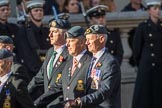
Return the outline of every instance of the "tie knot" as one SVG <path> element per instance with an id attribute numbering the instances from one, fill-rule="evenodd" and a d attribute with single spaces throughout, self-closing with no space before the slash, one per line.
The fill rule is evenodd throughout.
<path id="1" fill-rule="evenodd" d="M 56 55 L 58 53 L 55 51 L 54 50 L 53 55 Z"/>
<path id="2" fill-rule="evenodd" d="M 78 62 L 76 58 L 73 58 L 73 64 L 76 65 L 78 64 Z"/>
<path id="3" fill-rule="evenodd" d="M 94 62 L 97 58 L 96 57 L 92 57 L 92 59 L 90 59 Z"/>

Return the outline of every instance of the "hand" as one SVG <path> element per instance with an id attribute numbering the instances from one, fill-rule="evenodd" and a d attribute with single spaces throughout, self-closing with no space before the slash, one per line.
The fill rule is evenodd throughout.
<path id="1" fill-rule="evenodd" d="M 78 98 L 74 100 L 70 100 L 65 103 L 64 108 L 80 108 L 81 107 L 81 103 L 80 98 Z"/>

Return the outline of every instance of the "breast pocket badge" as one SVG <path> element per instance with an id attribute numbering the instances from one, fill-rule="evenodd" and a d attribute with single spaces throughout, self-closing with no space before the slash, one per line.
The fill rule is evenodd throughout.
<path id="1" fill-rule="evenodd" d="M 56 83 L 58 83 L 61 78 L 62 74 L 60 72 L 58 75 L 57 73 Z"/>
<path id="2" fill-rule="evenodd" d="M 83 80 L 78 80 L 77 83 L 76 90 L 81 91 L 85 90 L 84 89 L 84 87 Z"/>

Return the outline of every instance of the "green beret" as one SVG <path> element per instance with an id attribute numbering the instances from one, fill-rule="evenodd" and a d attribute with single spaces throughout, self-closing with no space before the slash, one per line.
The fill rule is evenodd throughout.
<path id="1" fill-rule="evenodd" d="M 12 55 L 14 54 L 10 51 L 4 48 L 2 49 L 0 49 L 0 59 L 4 59 L 10 57 L 14 56 Z"/>
<path id="2" fill-rule="evenodd" d="M 103 5 L 99 5 L 95 6 L 86 11 L 87 16 L 92 17 L 102 16 L 105 15 L 108 8 L 107 6 Z"/>
<path id="3" fill-rule="evenodd" d="M 76 38 L 82 36 L 84 36 L 84 29 L 80 26 L 75 26 L 71 28 L 65 33 L 65 39 L 68 38 Z"/>
<path id="4" fill-rule="evenodd" d="M 29 0 L 31 1 L 27 1 L 26 4 L 27 11 L 28 11 L 34 8 L 43 8 L 43 6 L 45 2 L 44 0 Z"/>
<path id="5" fill-rule="evenodd" d="M 0 7 L 5 6 L 9 6 L 9 0 L 0 0 Z"/>
<path id="6" fill-rule="evenodd" d="M 67 20 L 62 19 L 58 19 L 56 22 L 56 20 L 52 20 L 49 22 L 49 26 L 52 27 L 58 28 L 61 29 L 69 29 L 71 27 L 71 23 Z"/>
<path id="7" fill-rule="evenodd" d="M 9 44 L 13 44 L 13 42 L 12 38 L 11 38 L 8 36 L 0 35 L 0 43 Z"/>
<path id="8" fill-rule="evenodd" d="M 106 30 L 105 26 L 101 25 L 93 25 L 91 26 L 87 29 L 86 30 L 84 34 L 84 35 L 91 34 L 107 34 L 107 30 Z"/>

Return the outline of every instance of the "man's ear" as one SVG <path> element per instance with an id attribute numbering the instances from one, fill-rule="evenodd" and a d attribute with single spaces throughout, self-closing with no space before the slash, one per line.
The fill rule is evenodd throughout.
<path id="1" fill-rule="evenodd" d="M 102 44 L 105 40 L 105 37 L 102 35 L 100 35 L 99 39 Z"/>

